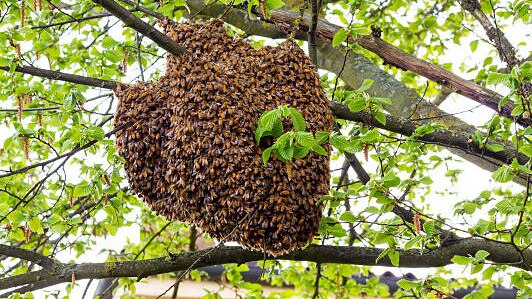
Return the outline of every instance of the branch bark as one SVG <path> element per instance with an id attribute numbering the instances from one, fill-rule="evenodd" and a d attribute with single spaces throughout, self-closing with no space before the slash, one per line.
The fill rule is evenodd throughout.
<path id="1" fill-rule="evenodd" d="M 6 245 L 0 244 L 0 256 L 6 256 L 20 259 L 32 262 L 43 267 L 50 267 L 60 263 L 56 260 L 36 252 L 23 249 L 24 248 L 10 246 Z"/>
<path id="2" fill-rule="evenodd" d="M 366 49 L 376 54 L 389 64 L 415 73 L 433 81 L 443 85 L 458 93 L 492 109 L 501 115 L 513 119 L 510 112 L 514 109 L 514 105 L 508 103 L 502 106 L 500 110 L 498 108 L 499 101 L 504 97 L 475 83 L 464 79 L 436 65 L 418 58 L 401 50 L 379 38 L 369 35 L 360 35 L 355 39 L 350 39 L 350 43 L 356 43 Z M 297 17 L 297 12 L 282 9 L 278 9 L 271 12 L 271 21 L 284 30 L 289 30 L 290 26 Z M 317 36 L 326 41 L 331 41 L 334 35 L 341 27 L 320 19 L 318 23 Z M 311 23 L 311 16 L 305 13 L 298 27 L 302 34 L 307 31 Z M 516 118 L 516 122 L 524 126 L 532 125 L 532 119 L 522 118 Z"/>
<path id="3" fill-rule="evenodd" d="M 16 66 L 14 70 L 17 72 L 50 79 L 68 82 L 90 86 L 97 87 L 114 90 L 116 87 L 117 83 L 113 81 L 105 80 L 94 78 L 65 73 L 58 71 L 49 70 L 35 67 L 31 66 Z M 10 66 L 0 66 L 0 69 L 6 71 L 10 71 Z"/>
<path id="4" fill-rule="evenodd" d="M 142 278 L 152 275 L 198 268 L 213 265 L 229 263 L 244 263 L 252 261 L 262 260 L 264 256 L 262 252 L 250 251 L 237 246 L 221 246 L 214 249 L 183 253 L 175 256 L 136 261 L 97 263 L 66 264 L 50 269 L 45 269 L 2 279 L 0 279 L 0 289 L 4 289 L 27 285 L 32 285 L 31 291 L 60 283 L 70 281 L 73 273 L 78 281 L 84 279 L 97 279 L 117 277 L 133 277 Z M 456 255 L 467 256 L 474 256 L 477 251 L 482 249 L 490 253 L 487 259 L 496 263 L 509 264 L 515 267 L 526 269 L 532 262 L 532 251 L 528 250 L 524 252 L 525 261 L 521 260 L 519 254 L 511 244 L 501 243 L 470 238 L 451 245 L 421 252 L 418 248 L 400 252 L 399 266 L 415 268 L 439 267 L 451 264 L 452 257 Z M 306 261 L 321 263 L 334 263 L 379 266 L 392 266 L 391 262 L 386 256 L 377 261 L 377 258 L 385 249 L 360 247 L 319 245 L 311 245 L 306 248 L 276 258 L 281 260 Z M 0 297 L 6 296 L 12 292 L 0 294 Z"/>
<path id="5" fill-rule="evenodd" d="M 143 21 L 132 13 L 113 0 L 94 0 L 92 1 L 102 6 L 109 12 L 125 23 L 129 27 L 141 33 L 153 41 L 162 48 L 175 55 L 182 55 L 187 53 L 186 49 L 182 47 L 149 24 Z"/>

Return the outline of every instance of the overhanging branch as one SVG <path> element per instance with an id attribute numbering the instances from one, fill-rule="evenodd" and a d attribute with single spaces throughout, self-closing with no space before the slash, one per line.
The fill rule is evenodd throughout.
<path id="1" fill-rule="evenodd" d="M 39 68 L 31 66 L 16 66 L 14 70 L 17 72 L 50 79 L 68 82 L 90 86 L 97 87 L 114 90 L 117 83 L 113 81 L 105 80 L 77 75 Z M 7 66 L 0 66 L 0 70 L 9 71 L 11 67 Z"/>
<path id="2" fill-rule="evenodd" d="M 125 23 L 129 27 L 144 35 L 149 38 L 162 48 L 175 55 L 182 55 L 187 53 L 186 49 L 182 47 L 162 33 L 149 24 L 143 21 L 132 13 L 113 0 L 94 0 L 92 1 L 102 6 L 109 12 Z"/>
<path id="3" fill-rule="evenodd" d="M 70 282 L 74 273 L 76 280 L 124 277 L 133 277 L 142 278 L 153 275 L 199 268 L 212 265 L 231 263 L 244 263 L 252 261 L 262 260 L 265 256 L 260 252 L 250 251 L 237 246 L 221 246 L 217 248 L 184 253 L 170 257 L 158 258 L 146 260 L 100 263 L 64 264 L 53 269 L 45 269 L 11 277 L 0 280 L 0 289 L 12 288 L 32 284 L 38 288 L 42 288 L 63 282 Z M 477 251 L 482 249 L 490 253 L 487 260 L 497 263 L 506 264 L 525 269 L 532 263 L 532 252 L 528 250 L 524 252 L 525 261 L 520 260 L 520 256 L 513 246 L 509 244 L 470 238 L 448 246 L 422 252 L 418 249 L 413 249 L 400 252 L 399 266 L 415 268 L 439 267 L 451 264 L 452 257 L 456 255 L 467 256 L 474 256 Z M 306 248 L 278 257 L 279 260 L 307 261 L 321 263 L 332 263 L 377 266 L 392 266 L 391 262 L 386 256 L 377 261 L 377 258 L 385 249 L 375 248 L 320 245 L 311 245 Z M 7 296 L 6 292 L 0 296 Z"/>
<path id="4" fill-rule="evenodd" d="M 50 267 L 55 265 L 59 263 L 59 262 L 51 258 L 36 252 L 23 249 L 23 248 L 16 247 L 0 244 L 0 256 L 6 256 L 20 259 L 32 262 L 43 267 Z"/>

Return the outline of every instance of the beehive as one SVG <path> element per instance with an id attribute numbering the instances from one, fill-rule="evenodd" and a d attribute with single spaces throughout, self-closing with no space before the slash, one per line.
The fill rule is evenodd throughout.
<path id="1" fill-rule="evenodd" d="M 330 105 L 320 86 L 319 79 L 311 62 L 301 49 L 291 41 L 286 41 L 275 47 L 266 47 L 256 50 L 242 39 L 229 37 L 220 20 L 214 20 L 207 24 L 164 24 L 166 34 L 187 49 L 190 54 L 181 56 L 168 55 L 166 73 L 155 83 L 140 82 L 117 94 L 119 102 L 115 120 L 115 126 L 127 125 L 115 134 L 119 154 L 126 159 L 125 170 L 132 188 L 154 211 L 170 220 L 186 221 L 200 227 L 211 236 L 224 241 L 236 241 L 248 248 L 278 255 L 306 245 L 314 236 L 318 228 L 323 208 L 316 201 L 329 191 L 329 156 L 322 156 L 312 152 L 304 158 L 294 160 L 291 166 L 274 158 L 264 165 L 260 156 L 267 145 L 257 145 L 254 136 L 260 114 L 283 105 L 289 105 L 299 110 L 307 121 L 307 129 L 313 132 L 330 130 L 333 120 Z"/>

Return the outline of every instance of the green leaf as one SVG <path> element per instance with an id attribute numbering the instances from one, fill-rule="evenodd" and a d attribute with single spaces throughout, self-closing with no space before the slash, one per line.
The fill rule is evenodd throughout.
<path id="1" fill-rule="evenodd" d="M 432 220 L 430 220 L 423 223 L 423 231 L 429 235 L 435 235 L 439 234 L 439 230 L 435 228 L 435 222 Z"/>
<path id="2" fill-rule="evenodd" d="M 312 147 L 318 144 L 310 132 L 296 132 L 295 135 L 295 140 L 303 147 L 311 148 Z"/>
<path id="3" fill-rule="evenodd" d="M 397 282 L 397 284 L 398 286 L 405 290 L 409 290 L 414 289 L 420 286 L 418 282 L 414 282 L 404 279 L 402 279 Z"/>
<path id="4" fill-rule="evenodd" d="M 336 47 L 341 44 L 347 39 L 348 35 L 348 33 L 346 29 L 345 28 L 341 28 L 334 34 L 332 42 L 332 46 L 335 47 Z"/>
<path id="5" fill-rule="evenodd" d="M 483 269 L 484 265 L 485 264 L 475 264 L 471 266 L 471 274 L 475 274 L 479 272 Z"/>
<path id="6" fill-rule="evenodd" d="M 360 96 L 352 99 L 346 100 L 346 102 L 345 102 L 349 108 L 352 112 L 359 112 L 363 110 L 367 107 L 367 103 L 364 97 Z"/>
<path id="7" fill-rule="evenodd" d="M 92 185 L 85 182 L 84 183 L 78 184 L 74 189 L 72 196 L 75 197 L 85 196 L 90 194 L 93 188 L 93 186 Z"/>
<path id="8" fill-rule="evenodd" d="M 343 227 L 339 224 L 334 224 L 336 225 L 329 226 L 327 229 L 330 234 L 335 237 L 339 238 L 347 236 L 347 234 Z"/>
<path id="9" fill-rule="evenodd" d="M 466 203 L 465 203 L 463 207 L 466 214 L 470 214 L 470 215 L 474 213 L 477 207 L 476 203 L 468 202 Z"/>
<path id="10" fill-rule="evenodd" d="M 339 219 L 341 221 L 352 223 L 356 222 L 357 218 L 354 216 L 352 212 L 348 211 L 347 211 L 343 213 L 342 214 Z"/>
<path id="11" fill-rule="evenodd" d="M 318 145 L 314 146 L 310 149 L 321 155 L 326 156 L 327 156 L 327 152 L 322 146 Z"/>
<path id="12" fill-rule="evenodd" d="M 292 121 L 293 125 L 295 131 L 305 131 L 306 129 L 306 122 L 302 115 L 298 110 L 294 108 L 290 108 L 290 117 Z"/>
<path id="13" fill-rule="evenodd" d="M 289 160 L 293 157 L 285 150 L 288 148 L 278 147 L 277 146 L 275 153 L 276 151 L 277 156 L 283 161 Z M 293 155 L 293 152 L 292 153 Z"/>
<path id="14" fill-rule="evenodd" d="M 262 160 L 265 165 L 269 160 L 271 155 L 272 150 L 274 149 L 272 145 L 271 147 L 268 148 L 263 151 L 262 156 Z"/>
<path id="15" fill-rule="evenodd" d="M 478 46 L 478 41 L 479 43 L 478 39 L 473 40 L 470 44 L 470 47 L 472 52 L 475 52 Z"/>
<path id="16" fill-rule="evenodd" d="M 522 105 L 516 105 L 512 111 L 511 112 L 511 116 L 520 116 L 522 113 L 523 115 L 524 109 Z"/>
<path id="17" fill-rule="evenodd" d="M 295 146 L 294 149 L 293 158 L 299 159 L 303 158 L 309 153 L 310 149 L 306 147 L 299 146 Z"/>
<path id="18" fill-rule="evenodd" d="M 44 231 L 40 221 L 39 217 L 35 216 L 36 217 L 33 217 L 28 221 L 29 227 L 31 230 L 31 231 L 42 234 Z"/>
<path id="19" fill-rule="evenodd" d="M 396 250 L 391 250 L 388 252 L 388 256 L 393 266 L 399 266 L 399 261 L 400 255 L 398 251 Z"/>
<path id="20" fill-rule="evenodd" d="M 275 138 L 277 138 L 283 134 L 284 130 L 284 128 L 281 120 L 280 119 L 276 119 L 274 122 L 273 127 L 271 131 L 271 135 Z"/>
<path id="21" fill-rule="evenodd" d="M 522 153 L 529 157 L 532 157 L 532 145 L 530 144 L 524 144 L 526 145 L 522 145 L 519 149 Z"/>
<path id="22" fill-rule="evenodd" d="M 14 210 L 6 217 L 10 220 L 13 227 L 17 227 L 21 225 L 22 223 L 22 222 L 26 221 L 26 220 L 28 216 L 27 214 L 24 214 L 18 210 Z"/>
<path id="23" fill-rule="evenodd" d="M 340 150 L 345 150 L 349 145 L 349 143 L 345 136 L 341 135 L 334 135 L 330 137 L 330 144 L 334 147 Z"/>
<path id="24" fill-rule="evenodd" d="M 372 85 L 374 81 L 370 79 L 364 79 L 363 83 L 361 85 L 356 91 L 359 92 L 363 92 L 370 88 Z"/>
<path id="25" fill-rule="evenodd" d="M 467 265 L 471 263 L 471 259 L 472 258 L 458 255 L 455 255 L 451 260 L 453 263 L 461 265 Z"/>
<path id="26" fill-rule="evenodd" d="M 85 130 L 85 135 L 86 135 L 88 139 L 95 140 L 99 140 L 97 141 L 103 140 L 105 136 L 105 132 L 104 131 L 101 127 L 93 125 L 94 126 L 91 126 Z"/>
<path id="27" fill-rule="evenodd" d="M 495 205 L 495 206 L 498 211 L 503 214 L 511 214 L 513 211 L 514 206 L 512 205 L 508 199 L 504 199 L 500 201 Z"/>
<path id="28" fill-rule="evenodd" d="M 386 124 L 386 116 L 383 112 L 379 111 L 378 111 L 374 113 L 374 116 L 376 120 L 380 123 L 384 125 Z"/>
<path id="29" fill-rule="evenodd" d="M 320 131 L 315 134 L 315 137 L 317 144 L 322 144 L 328 140 L 330 135 L 329 132 L 324 131 Z"/>
<path id="30" fill-rule="evenodd" d="M 115 40 L 109 35 L 106 35 L 104 39 L 102 41 L 102 47 L 107 48 L 113 48 L 113 49 L 120 43 Z"/>
<path id="31" fill-rule="evenodd" d="M 429 185 L 433 183 L 433 181 L 430 177 L 426 176 L 422 177 L 419 181 L 420 183 L 425 185 Z"/>
<path id="32" fill-rule="evenodd" d="M 486 83 L 489 85 L 493 85 L 495 86 L 501 84 L 508 86 L 510 85 L 510 81 L 511 75 L 509 74 L 494 73 L 490 73 L 487 78 Z"/>
<path id="33" fill-rule="evenodd" d="M 492 174 L 492 178 L 497 182 L 508 182 L 512 180 L 515 176 L 513 169 L 509 166 L 505 164 L 506 165 L 503 165 Z"/>
<path id="34" fill-rule="evenodd" d="M 484 250 L 478 250 L 475 255 L 475 258 L 480 261 L 481 261 L 485 260 L 486 257 L 490 255 L 490 253 Z"/>
<path id="35" fill-rule="evenodd" d="M 268 10 L 272 10 L 280 8 L 284 6 L 285 5 L 284 1 L 280 0 L 266 0 L 266 6 Z"/>
<path id="36" fill-rule="evenodd" d="M 421 235 L 418 235 L 416 236 L 408 241 L 409 242 L 405 243 L 404 248 L 406 250 L 411 248 L 415 246 L 420 241 L 422 237 Z"/>
<path id="37" fill-rule="evenodd" d="M 486 149 L 493 152 L 499 152 L 504 150 L 504 146 L 500 144 L 496 143 L 487 143 L 485 146 Z"/>
<path id="38" fill-rule="evenodd" d="M 369 131 L 365 134 L 360 137 L 361 141 L 368 143 L 372 143 L 376 141 L 379 137 L 380 136 L 379 132 L 377 128 L 375 128 Z"/>

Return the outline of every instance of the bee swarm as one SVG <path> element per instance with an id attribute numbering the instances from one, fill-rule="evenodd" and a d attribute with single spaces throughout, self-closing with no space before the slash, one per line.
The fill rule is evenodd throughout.
<path id="1" fill-rule="evenodd" d="M 329 156 L 321 156 L 312 151 L 305 158 L 293 160 L 291 165 L 273 158 L 265 165 L 260 156 L 267 146 L 257 145 L 254 134 L 261 113 L 287 104 L 299 110 L 307 121 L 307 130 L 313 132 L 330 130 L 333 120 L 330 105 L 320 86 L 319 79 L 311 62 L 301 49 L 291 41 L 285 41 L 277 47 L 263 47 L 257 50 L 240 38 L 232 38 L 226 33 L 221 20 L 214 20 L 209 24 L 164 24 L 166 34 L 188 50 L 188 55 L 168 56 L 166 73 L 156 82 L 140 82 L 116 94 L 120 99 L 114 126 L 126 126 L 115 134 L 119 154 L 126 159 L 125 170 L 131 187 L 154 211 L 170 220 L 186 221 L 196 225 L 220 241 L 236 241 L 248 248 L 278 255 L 305 246 L 316 235 L 323 208 L 316 201 L 329 191 L 329 163 L 330 147 L 326 145 Z"/>

